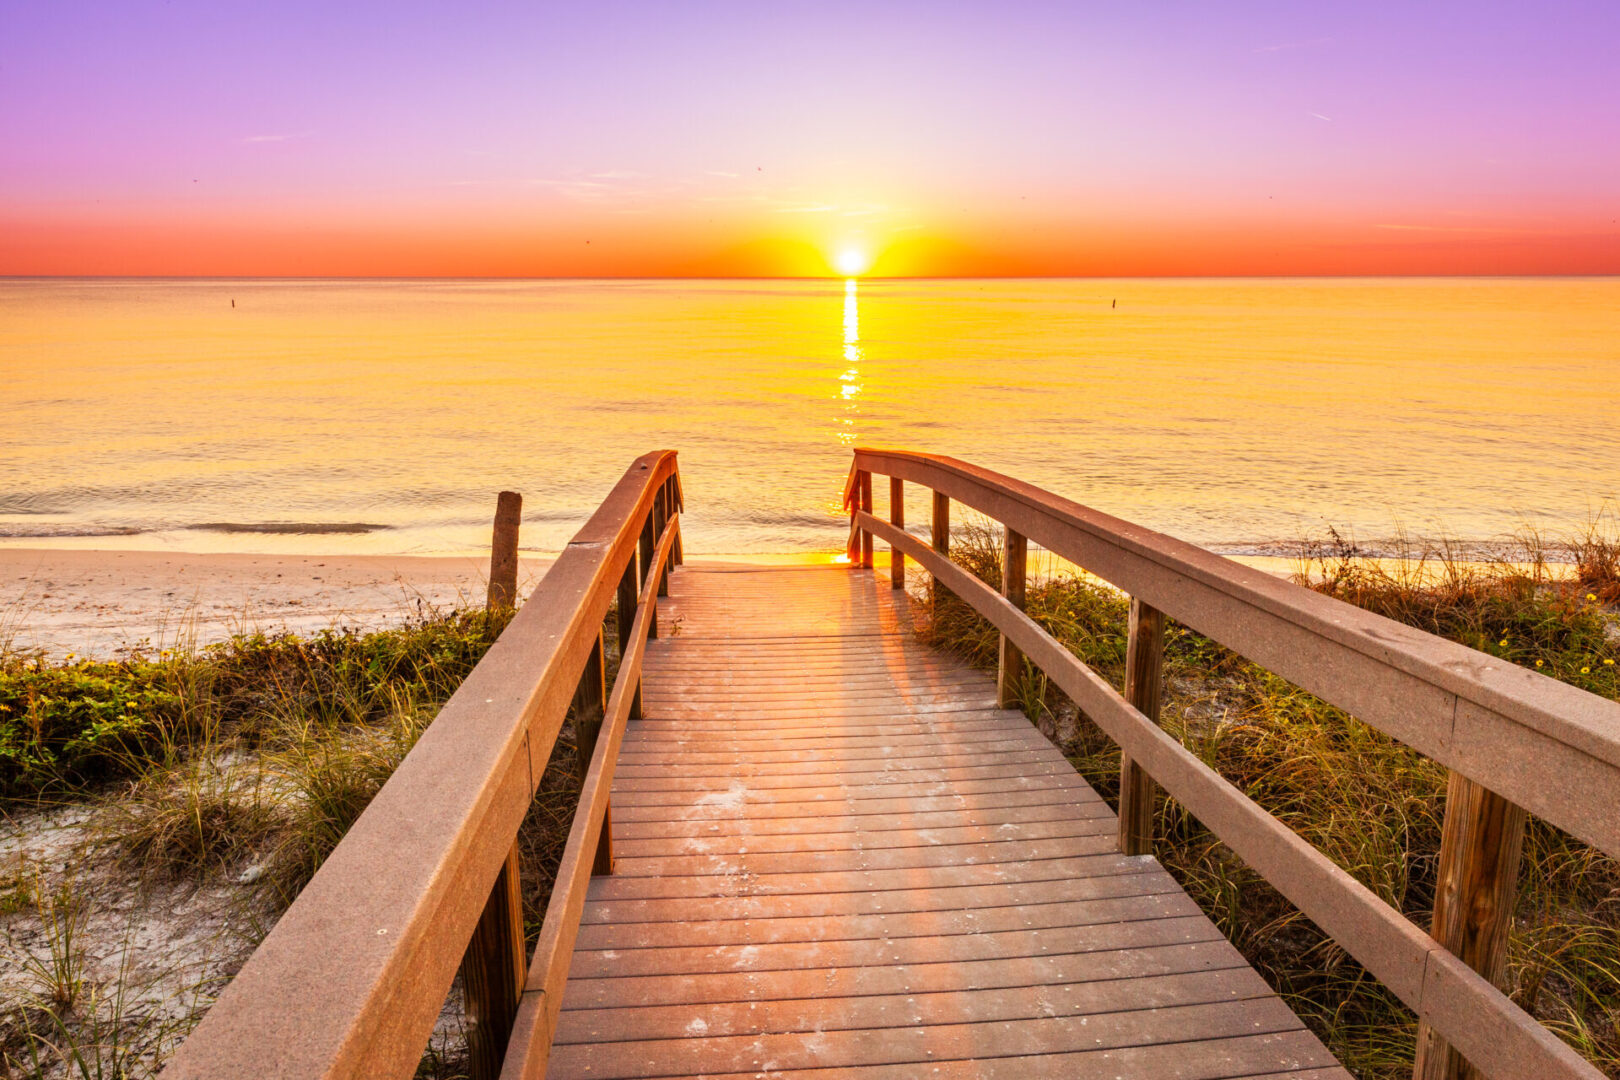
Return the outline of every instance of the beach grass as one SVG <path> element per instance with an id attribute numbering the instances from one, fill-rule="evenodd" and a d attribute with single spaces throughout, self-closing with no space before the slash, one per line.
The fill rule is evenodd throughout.
<path id="1" fill-rule="evenodd" d="M 84 915 L 116 891 L 119 905 L 140 907 L 139 894 L 179 883 L 193 888 L 242 886 L 231 915 L 261 936 L 319 867 L 509 620 L 511 612 L 474 609 L 421 615 L 389 630 L 333 629 L 310 636 L 250 634 L 208 647 L 161 649 L 115 661 L 0 652 L 0 809 L 12 818 L 85 808 L 81 842 L 62 854 L 64 870 L 20 865 L 0 883 L 0 905 L 20 931 L 6 942 L 7 967 L 28 977 L 0 1002 L 0 1076 L 149 1074 L 189 1027 L 169 1009 L 125 1009 L 122 975 L 98 982 L 85 974 Z M 562 845 L 573 800 L 563 792 L 541 801 L 525 832 L 537 860 Z M 454 1077 L 463 1049 L 440 1032 L 424 1059 L 426 1076 Z M 551 868 L 534 864 L 525 883 L 536 930 L 549 888 Z M 193 988 L 202 1005 L 219 989 L 216 981 Z M 79 865 L 99 868 L 95 884 L 77 879 Z M 574 761 L 571 741 L 558 757 Z M 106 876 L 127 878 L 127 890 Z"/>
<path id="2" fill-rule="evenodd" d="M 1166 636 L 1163 726 L 1226 778 L 1425 930 L 1432 915 L 1447 770 L 1173 620 Z M 1454 545 L 1410 543 L 1393 558 L 1373 558 L 1337 534 L 1301 548 L 1298 580 L 1328 594 L 1612 698 L 1620 698 L 1620 626 L 1607 598 L 1620 596 L 1619 550 L 1611 520 L 1602 520 L 1557 553 L 1575 552 L 1573 573 L 1558 573 L 1541 538 L 1527 533 L 1525 553 L 1510 563 L 1465 562 Z M 1171 798 L 1161 798 L 1155 814 L 1156 855 L 1346 1066 L 1361 1078 L 1410 1076 L 1416 1017 Z M 1514 1000 L 1612 1076 L 1620 1069 L 1620 863 L 1534 818 L 1528 829 L 1509 948 L 1508 987 Z M 1117 687 L 1123 682 L 1129 604 L 1123 594 L 1083 574 L 1059 571 L 1030 580 L 1026 608 L 1034 620 Z M 1117 806 L 1120 756 L 1117 747 L 1042 675 L 1027 670 L 1022 697 L 1025 712 L 1051 736 L 1095 787 Z M 920 636 L 987 669 L 996 664 L 998 632 L 960 600 L 924 586 Z M 999 589 L 1002 559 L 999 529 L 971 521 L 953 534 L 952 560 Z"/>

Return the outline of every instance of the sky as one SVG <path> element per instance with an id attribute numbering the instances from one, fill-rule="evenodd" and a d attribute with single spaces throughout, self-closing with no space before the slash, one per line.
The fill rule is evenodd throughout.
<path id="1" fill-rule="evenodd" d="M 413 2 L 0 2 L 0 274 L 323 276 L 899 276 L 1618 273 L 1620 262 L 1620 3 L 1465 2 L 949 2 Z"/>

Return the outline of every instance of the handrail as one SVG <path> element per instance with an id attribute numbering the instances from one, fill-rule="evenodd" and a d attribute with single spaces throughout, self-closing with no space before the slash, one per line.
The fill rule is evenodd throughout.
<path id="1" fill-rule="evenodd" d="M 514 618 L 167 1066 L 165 1077 L 407 1077 L 413 1074 L 474 931 L 501 875 L 588 662 L 600 662 L 602 625 L 616 592 L 633 570 L 645 524 L 660 518 L 656 557 L 640 578 L 657 585 L 679 543 L 679 479 L 675 451 L 658 451 L 638 457 L 546 574 Z M 636 637 L 614 689 L 615 708 L 639 699 L 641 637 Z M 644 583 L 634 625 L 643 637 L 654 628 L 656 616 Z M 599 831 L 606 804 L 591 794 L 587 817 Z M 595 761 L 617 744 L 613 734 L 597 741 Z M 587 777 L 587 792 L 605 793 L 605 785 Z"/>
<path id="2" fill-rule="evenodd" d="M 923 483 L 1005 523 L 1009 537 L 1034 541 L 1307 689 L 1610 853 L 1618 849 L 1614 811 L 1620 786 L 1620 706 L 1393 622 L 996 473 L 949 458 L 913 452 L 856 448 L 846 495 L 854 528 L 909 556 L 988 620 L 1174 797 L 1416 1012 L 1423 1024 L 1473 1063 L 1500 1077 L 1598 1077 L 1601 1073 L 1515 1004 L 1434 935 L 1426 934 L 1206 765 L 1024 614 L 1016 604 L 949 560 L 939 535 L 930 546 L 869 512 L 870 473 Z M 1485 909 L 1485 920 L 1504 923 L 1508 913 Z M 1491 746 L 1490 739 L 1512 739 L 1507 752 Z M 1412 718 L 1406 707 L 1439 714 Z"/>
<path id="3" fill-rule="evenodd" d="M 854 468 L 922 483 L 1004 523 L 1026 537 L 1440 763 L 1473 779 L 1610 855 L 1620 856 L 1620 705 L 1546 676 L 1383 617 L 1013 479 L 951 458 L 907 451 L 856 448 Z"/>
<path id="4" fill-rule="evenodd" d="M 559 865 L 500 1076 L 502 1080 L 544 1077 L 596 851 L 602 839 L 612 778 L 641 673 L 661 573 L 679 532 L 676 519 L 666 527 L 641 590 L 629 648 L 624 654 L 606 709 L 606 716 L 582 786 L 582 794 Z"/>

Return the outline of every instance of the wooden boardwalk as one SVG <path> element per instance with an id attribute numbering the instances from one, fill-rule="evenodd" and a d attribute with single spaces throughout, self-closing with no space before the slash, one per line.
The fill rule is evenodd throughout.
<path id="1" fill-rule="evenodd" d="M 611 791 L 616 873 L 591 879 L 547 1075 L 598 1078 L 693 1076 L 936 1077 L 1343 1077 L 1347 1075 L 1153 858 L 1117 855 L 1115 814 L 1020 713 L 996 709 L 991 678 L 916 643 L 905 624 L 904 599 L 881 574 L 839 568 L 687 567 L 673 575 L 644 671 L 645 719 L 629 724 Z"/>

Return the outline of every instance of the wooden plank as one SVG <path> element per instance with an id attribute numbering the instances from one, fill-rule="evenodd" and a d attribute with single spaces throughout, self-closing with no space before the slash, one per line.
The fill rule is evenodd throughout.
<path id="1" fill-rule="evenodd" d="M 702 875 L 657 878 L 614 876 L 593 881 L 591 899 L 655 899 L 684 897 L 763 896 L 805 893 L 885 891 L 904 887 L 933 888 L 1039 881 L 1140 872 L 1139 864 L 1115 853 L 1046 859 L 993 862 L 901 869 L 854 870 L 837 873 L 789 872 L 764 874 Z"/>
<path id="2" fill-rule="evenodd" d="M 951 886 L 881 889 L 862 892 L 817 892 L 710 898 L 704 902 L 703 912 L 709 919 L 754 921 L 799 918 L 829 919 L 837 916 L 996 909 L 1129 896 L 1150 896 L 1179 891 L 1179 886 L 1161 868 L 1144 860 L 1125 873 L 1011 882 L 981 882 Z M 593 896 L 583 914 L 584 923 L 613 923 L 632 935 L 641 923 L 675 921 L 692 924 L 692 908 L 686 899 L 617 899 Z M 609 947 L 608 940 L 594 939 L 601 948 Z"/>
<path id="3" fill-rule="evenodd" d="M 614 800 L 626 806 L 665 804 L 685 804 L 698 811 L 713 807 L 733 810 L 758 803 L 808 801 L 830 803 L 940 794 L 967 786 L 976 790 L 1019 790 L 1075 784 L 1072 769 L 1065 760 L 1008 765 L 928 769 L 851 778 L 849 783 L 810 785 L 805 777 L 784 776 L 720 777 L 666 780 L 643 778 L 623 780 Z"/>
<path id="4" fill-rule="evenodd" d="M 1068 803 L 1097 796 L 1088 785 L 1069 782 L 1060 776 L 1045 778 L 1048 783 L 976 792 L 962 792 L 959 785 L 949 793 L 919 796 L 889 796 L 867 799 L 846 799 L 834 804 L 823 800 L 786 800 L 750 804 L 745 820 L 756 825 L 781 820 L 798 819 L 812 814 L 869 815 L 946 810 L 975 810 Z M 700 826 L 740 820 L 736 806 L 717 802 L 696 808 L 684 799 L 635 806 L 619 803 L 618 822 L 653 822 Z"/>
<path id="5" fill-rule="evenodd" d="M 1182 1033 L 1182 1042 L 1301 1029 L 1298 1019 L 1275 997 L 1252 1000 L 1165 1008 L 1145 1012 L 1107 1013 L 1089 1017 L 1084 1025 L 1053 1017 L 978 1024 L 932 1025 L 833 1032 L 809 1040 L 793 1034 L 607 1043 L 564 1044 L 557 1047 L 555 1057 L 560 1074 L 612 1078 L 718 1074 L 734 1072 L 903 1064 L 924 1066 L 932 1061 L 1060 1053 L 1141 1045 L 1170 1027 Z"/>
<path id="6" fill-rule="evenodd" d="M 708 875 L 730 878 L 785 874 L 821 874 L 1001 863 L 1016 857 L 1028 860 L 1070 858 L 1100 854 L 1113 850 L 1112 838 L 1094 830 L 1071 835 L 1024 840 L 817 851 L 749 852 L 738 855 L 682 855 L 619 860 L 616 873 L 624 877 L 694 877 Z"/>
<path id="7" fill-rule="evenodd" d="M 1154 944 L 1135 943 L 1126 947 L 1074 953 L 1051 953 L 989 960 L 932 962 L 901 966 L 785 969 L 694 974 L 678 979 L 656 976 L 573 980 L 559 1022 L 569 1028 L 579 1019 L 572 1014 L 596 1008 L 638 1008 L 671 1004 L 708 1005 L 717 1003 L 799 999 L 809 996 L 841 997 L 863 995 L 944 993 L 1003 987 L 1054 985 L 1085 982 L 1111 982 L 1155 975 L 1245 967 L 1246 963 L 1229 941 L 1214 934 L 1196 941 Z"/>
<path id="8" fill-rule="evenodd" d="M 592 978 L 698 974 L 739 971 L 801 970 L 807 968 L 887 968 L 929 963 L 960 963 L 978 960 L 1089 952 L 1209 940 L 1216 936 L 1207 919 L 1198 914 L 1187 916 L 1146 917 L 1129 922 L 982 933 L 973 932 L 871 940 L 837 940 L 684 947 L 671 945 L 645 949 L 578 950 L 574 956 L 573 977 Z"/>
<path id="9" fill-rule="evenodd" d="M 672 941 L 689 946 L 733 946 L 869 939 L 923 938 L 1108 923 L 1200 915 L 1198 907 L 1180 890 L 1167 889 L 1157 893 L 1132 892 L 1126 895 L 1088 900 L 1064 900 L 1040 904 L 976 907 L 919 912 L 887 912 L 859 915 L 647 922 L 631 925 L 618 921 L 583 925 L 576 943 L 579 950 L 635 950 L 667 947 Z"/>
<path id="10" fill-rule="evenodd" d="M 1261 1080 L 1272 1076 L 1296 1080 L 1349 1080 L 1349 1073 L 1337 1066 L 1315 1038 L 1302 1030 L 1177 1043 L 1032 1056 L 979 1057 L 882 1066 L 866 1066 L 713 1074 L 719 1080 L 757 1079 L 768 1074 L 774 1080 L 916 1080 L 920 1072 L 933 1080 L 1118 1080 L 1122 1077 L 1150 1077 L 1156 1080 Z M 1285 1072 L 1267 1071 L 1266 1061 L 1297 1064 Z"/>
<path id="11" fill-rule="evenodd" d="M 1046 821 L 1096 817 L 1110 819 L 1114 816 L 1100 799 L 1058 799 L 1045 804 L 971 810 L 961 809 L 868 815 L 820 815 L 784 818 L 736 818 L 728 821 L 622 822 L 615 841 L 633 846 L 646 840 L 683 838 L 701 840 L 703 844 L 718 844 L 752 836 L 768 843 L 771 837 L 816 833 L 834 836 L 846 832 L 873 838 L 874 843 L 890 832 L 905 833 L 933 829 L 1037 825 Z"/>
<path id="12" fill-rule="evenodd" d="M 703 1034 L 708 1037 L 947 1024 L 1020 1019 L 1043 1014 L 1070 1017 L 1264 997 L 1272 992 L 1251 968 L 1228 968 L 1095 983 L 1064 983 L 939 993 L 827 997 L 719 1003 L 703 1012 Z M 612 1042 L 691 1037 L 692 1007 L 683 1005 L 591 1010 L 570 1024 L 569 1039 L 582 1042 Z"/>
<path id="13" fill-rule="evenodd" d="M 630 839 L 621 836 L 615 841 L 624 856 L 719 855 L 793 851 L 870 850 L 891 847 L 915 847 L 947 844 L 1034 839 L 1061 836 L 1094 835 L 1113 828 L 1113 818 L 1100 803 L 1087 815 L 1077 815 L 1072 806 L 1058 805 L 1049 817 L 1033 814 L 999 824 L 951 824 L 929 827 L 909 821 L 890 829 L 868 827 L 854 819 L 839 819 L 854 826 L 831 832 L 823 819 L 799 819 L 807 828 L 791 832 L 741 835 L 737 833 Z"/>

